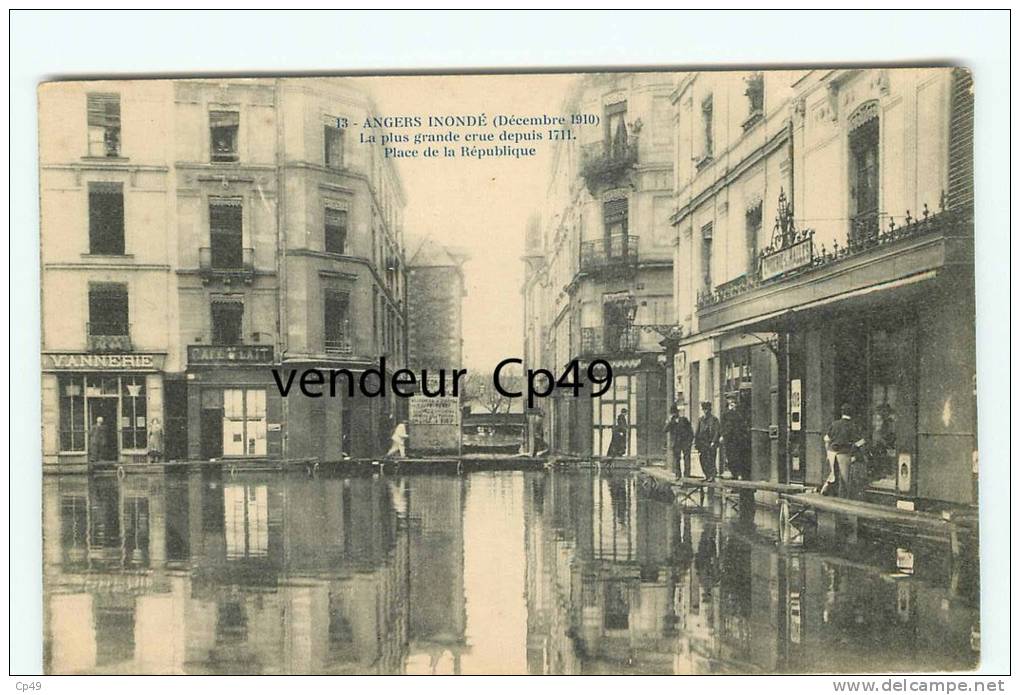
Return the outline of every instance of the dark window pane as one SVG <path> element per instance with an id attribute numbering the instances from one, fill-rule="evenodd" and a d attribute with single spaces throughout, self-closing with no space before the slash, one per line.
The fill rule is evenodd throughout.
<path id="1" fill-rule="evenodd" d="M 244 308 L 243 304 L 239 302 L 213 302 L 212 307 L 212 342 L 216 345 L 238 345 L 243 344 L 242 327 Z"/>
<path id="2" fill-rule="evenodd" d="M 89 184 L 89 228 L 90 254 L 118 255 L 124 254 L 124 205 L 122 184 L 118 183 L 94 182 Z"/>
<path id="3" fill-rule="evenodd" d="M 128 295 L 127 286 L 123 284 L 106 283 L 91 285 L 89 292 L 89 335 L 128 335 Z"/>
<path id="4" fill-rule="evenodd" d="M 343 130 L 337 127 L 329 125 L 324 125 L 323 131 L 324 135 L 324 160 L 325 166 L 332 168 L 341 168 L 343 165 Z"/>
<path id="5" fill-rule="evenodd" d="M 347 212 L 343 210 L 339 210 L 331 208 L 325 208 L 325 217 L 324 246 L 327 252 L 342 254 L 346 252 L 347 220 Z"/>
<path id="6" fill-rule="evenodd" d="M 211 150 L 211 158 L 213 162 L 233 162 L 238 160 L 238 146 L 239 114 L 235 111 L 211 111 L 210 116 Z"/>
<path id="7" fill-rule="evenodd" d="M 92 93 L 87 95 L 87 114 L 89 145 L 89 156 L 119 156 L 120 150 L 120 95 L 115 93 Z"/>
<path id="8" fill-rule="evenodd" d="M 325 348 L 327 353 L 348 354 L 351 350 L 349 335 L 349 297 L 347 293 L 335 290 L 326 290 L 324 304 L 324 330 Z"/>
<path id="9" fill-rule="evenodd" d="M 210 239 L 212 267 L 218 269 L 234 269 L 241 268 L 243 259 L 242 242 L 242 208 L 239 200 L 221 200 L 210 203 Z"/>

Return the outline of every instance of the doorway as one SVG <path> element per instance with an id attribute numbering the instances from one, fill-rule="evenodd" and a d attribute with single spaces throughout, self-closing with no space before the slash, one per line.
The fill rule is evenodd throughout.
<path id="1" fill-rule="evenodd" d="M 95 424 L 98 418 L 102 417 L 105 437 L 103 444 L 98 454 L 101 461 L 117 461 L 119 457 L 118 416 L 118 398 L 114 397 L 93 397 L 88 399 L 89 409 L 89 432 Z"/>
<path id="2" fill-rule="evenodd" d="M 222 390 L 218 389 L 204 389 L 201 394 L 200 437 L 200 457 L 205 460 L 222 458 L 223 454 L 223 426 L 224 414 Z"/>

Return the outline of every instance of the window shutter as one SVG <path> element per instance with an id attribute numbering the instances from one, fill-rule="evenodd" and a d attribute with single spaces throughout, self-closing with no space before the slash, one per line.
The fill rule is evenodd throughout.
<path id="1" fill-rule="evenodd" d="M 88 126 L 111 127 L 116 127 L 120 125 L 120 95 L 115 93 L 92 93 L 87 96 Z"/>

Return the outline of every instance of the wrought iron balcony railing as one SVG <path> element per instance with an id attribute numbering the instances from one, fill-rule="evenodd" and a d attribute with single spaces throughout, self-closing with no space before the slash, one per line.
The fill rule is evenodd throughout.
<path id="1" fill-rule="evenodd" d="M 603 186 L 611 185 L 618 181 L 622 175 L 638 161 L 638 139 L 633 135 L 625 138 L 616 138 L 581 146 L 581 173 L 589 190 L 593 193 Z"/>
<path id="2" fill-rule="evenodd" d="M 129 352 L 133 349 L 130 337 L 130 324 L 119 322 L 110 322 L 86 322 L 87 348 L 89 352 L 105 353 L 118 352 Z"/>
<path id="3" fill-rule="evenodd" d="M 227 281 L 237 278 L 249 283 L 254 275 L 254 249 L 249 247 L 226 249 L 203 247 L 199 249 L 199 268 L 202 275 L 206 280 L 215 279 L 222 279 Z"/>
<path id="4" fill-rule="evenodd" d="M 606 269 L 635 267 L 638 261 L 638 245 L 639 237 L 635 235 L 614 235 L 601 239 L 582 242 L 581 247 L 580 267 L 583 272 L 591 272 Z"/>
<path id="5" fill-rule="evenodd" d="M 580 354 L 586 356 L 605 354 L 616 354 L 633 352 L 639 350 L 642 326 L 633 325 L 621 327 L 593 327 L 581 329 Z"/>

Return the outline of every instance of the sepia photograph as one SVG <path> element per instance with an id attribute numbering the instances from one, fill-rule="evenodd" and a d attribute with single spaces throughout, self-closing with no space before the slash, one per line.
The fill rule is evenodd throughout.
<path id="1" fill-rule="evenodd" d="M 627 675 L 974 674 L 984 665 L 982 614 L 989 609 L 979 480 L 978 275 L 975 259 L 975 111 L 993 88 L 960 61 L 817 63 L 807 54 L 799 64 L 741 63 L 489 71 L 166 74 L 53 75 L 35 84 L 38 149 L 38 368 L 20 365 L 38 385 L 39 514 L 41 521 L 41 621 L 41 675 Z"/>

